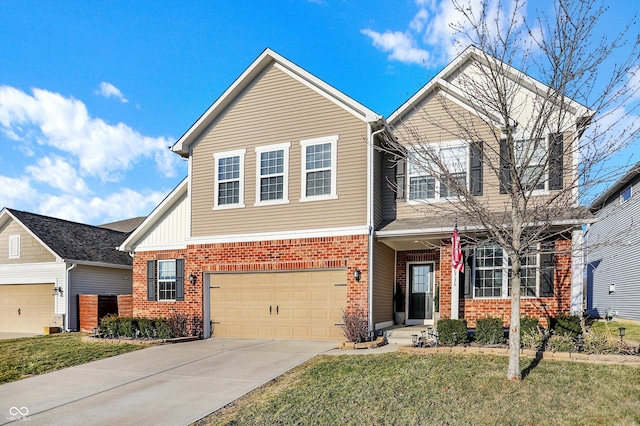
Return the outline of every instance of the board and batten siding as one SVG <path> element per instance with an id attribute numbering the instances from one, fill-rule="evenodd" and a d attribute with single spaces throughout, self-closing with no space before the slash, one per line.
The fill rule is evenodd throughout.
<path id="1" fill-rule="evenodd" d="M 394 318 L 393 311 L 393 298 L 395 278 L 395 251 L 385 244 L 375 241 L 373 245 L 373 301 L 372 305 L 373 309 L 373 316 L 372 320 L 374 324 L 387 323 L 385 326 L 389 326 L 388 322 L 393 323 Z"/>
<path id="2" fill-rule="evenodd" d="M 127 269 L 100 267 L 84 265 L 79 265 L 70 271 L 70 294 L 67 296 L 71 298 L 69 317 L 69 323 L 70 330 L 79 330 L 78 303 L 78 294 L 85 294 L 110 295 L 128 294 L 132 294 L 132 268 Z"/>
<path id="3" fill-rule="evenodd" d="M 215 121 L 206 135 L 201 138 L 193 148 L 191 184 L 192 237 L 286 231 L 357 226 L 367 226 L 367 124 L 331 101 L 288 75 L 273 64 L 264 70 Z M 302 150 L 299 141 L 337 135 L 337 199 L 317 201 L 300 202 L 301 190 Z M 256 198 L 256 157 L 255 147 L 289 143 L 288 204 L 254 206 Z M 244 208 L 214 210 L 214 176 L 215 168 L 214 153 L 232 151 L 246 148 L 244 167 Z"/>
<path id="4" fill-rule="evenodd" d="M 430 95 L 417 105 L 414 111 L 403 118 L 403 122 L 393 130 L 400 143 L 416 146 L 425 143 L 442 143 L 463 140 L 465 136 L 460 123 L 466 123 L 476 129 L 474 133 L 480 135 L 483 145 L 483 172 L 482 177 L 483 195 L 479 197 L 484 205 L 495 211 L 503 211 L 510 203 L 508 195 L 500 193 L 500 181 L 497 173 L 500 169 L 499 142 L 496 138 L 500 136 L 499 129 L 497 135 L 492 132 L 491 128 L 474 114 L 436 93 Z M 398 218 L 416 217 L 423 217 L 430 214 L 441 215 L 448 209 L 447 202 L 422 203 L 408 201 L 408 191 L 409 179 L 407 175 L 406 184 L 407 191 L 405 199 L 393 200 L 396 213 Z M 565 155 L 563 162 L 564 183 L 567 188 L 572 181 L 570 177 L 572 161 L 570 155 Z M 564 134 L 565 152 L 571 142 L 571 133 Z M 420 137 L 420 143 L 411 135 L 415 131 Z M 385 206 L 385 212 L 390 212 L 393 206 Z M 494 171 L 488 163 L 496 166 Z M 389 203 L 389 199 L 385 197 L 385 203 Z M 537 195 L 541 198 L 546 195 Z"/>
<path id="5" fill-rule="evenodd" d="M 10 220 L 0 231 L 0 264 L 24 264 L 44 262 L 56 262 L 55 256 L 29 233 L 25 228 L 14 220 Z M 20 254 L 19 258 L 9 258 L 9 238 L 13 235 L 20 235 Z"/>
<path id="6" fill-rule="evenodd" d="M 619 193 L 596 214 L 598 220 L 588 230 L 587 287 L 587 311 L 591 316 L 604 317 L 607 309 L 612 309 L 618 317 L 640 321 L 640 227 L 638 223 L 640 216 L 640 180 L 632 185 L 632 197 L 624 203 L 620 203 Z M 615 284 L 615 291 L 609 292 L 611 284 Z"/>
<path id="7" fill-rule="evenodd" d="M 168 210 L 144 236 L 136 246 L 136 251 L 145 251 L 145 249 L 156 249 L 160 246 L 178 244 L 185 244 L 188 233 L 188 198 L 186 193 L 177 200 L 172 208 Z"/>

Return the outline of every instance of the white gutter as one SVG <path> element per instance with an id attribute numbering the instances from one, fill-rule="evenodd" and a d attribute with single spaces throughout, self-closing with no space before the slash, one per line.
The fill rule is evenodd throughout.
<path id="1" fill-rule="evenodd" d="M 66 269 L 65 286 L 64 290 L 65 294 L 64 298 L 66 303 L 65 304 L 65 311 L 64 322 L 63 327 L 67 332 L 70 331 L 69 324 L 70 306 L 71 302 L 70 291 L 70 271 L 76 267 L 78 263 L 72 263 L 71 266 Z"/>

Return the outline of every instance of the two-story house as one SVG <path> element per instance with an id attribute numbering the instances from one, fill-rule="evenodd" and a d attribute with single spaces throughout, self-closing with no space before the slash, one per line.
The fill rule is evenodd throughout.
<path id="1" fill-rule="evenodd" d="M 459 291 L 451 272 L 451 239 L 454 223 L 443 216 L 427 216 L 413 207 L 432 195 L 406 159 L 399 160 L 385 148 L 385 142 L 396 137 L 403 124 L 418 120 L 421 111 L 442 108 L 431 96 L 453 82 L 468 61 L 477 60 L 470 48 L 387 120 L 267 48 L 173 146 L 173 151 L 188 160 L 188 176 L 119 248 L 134 254 L 134 315 L 155 317 L 178 312 L 189 315 L 195 331 L 216 336 L 306 339 L 341 339 L 342 312 L 364 314 L 372 331 L 394 325 L 394 309 L 406 312 L 406 324 L 434 323 L 434 287 L 439 284 L 441 316 L 475 319 L 489 315 L 509 316 L 506 279 L 486 280 L 489 275 L 499 276 L 504 270 L 481 271 L 469 262 Z M 538 258 L 531 265 L 534 277 L 529 280 L 524 311 L 532 315 L 547 316 L 579 309 L 571 303 L 572 292 L 577 290 L 576 254 Z M 470 144 L 442 139 L 471 170 L 469 174 L 483 179 L 474 162 L 475 151 Z M 579 239 L 579 218 L 563 218 L 563 233 L 570 237 L 554 244 L 560 246 Z M 472 259 L 503 256 L 498 249 L 478 248 L 467 254 Z M 478 196 L 492 201 L 501 195 L 487 184 Z M 543 262 L 553 262 L 551 281 L 544 281 Z M 553 191 L 551 171 L 543 192 Z M 562 173 L 570 173 L 574 163 L 567 159 Z M 467 105 L 454 100 L 452 107 L 469 109 Z M 468 229 L 460 223 L 462 237 Z M 442 193 L 435 187 L 436 198 Z"/>

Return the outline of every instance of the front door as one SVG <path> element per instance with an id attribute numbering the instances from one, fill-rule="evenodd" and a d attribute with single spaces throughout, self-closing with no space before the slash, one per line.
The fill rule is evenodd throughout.
<path id="1" fill-rule="evenodd" d="M 409 267 L 409 320 L 431 320 L 433 316 L 433 264 L 410 264 Z"/>

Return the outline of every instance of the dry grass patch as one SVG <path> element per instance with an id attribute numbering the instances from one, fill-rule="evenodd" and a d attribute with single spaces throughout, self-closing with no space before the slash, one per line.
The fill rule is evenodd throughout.
<path id="1" fill-rule="evenodd" d="M 508 358 L 487 356 L 451 356 L 443 355 L 421 356 L 397 353 L 366 356 L 319 356 L 197 423 L 201 425 L 260 425 L 397 424 L 431 425 L 558 424 L 632 424 L 640 422 L 640 368 L 624 366 L 596 365 L 543 361 L 533 367 L 524 381 L 518 383 L 505 380 Z M 537 361 L 522 359 L 522 367 L 526 368 Z"/>
<path id="2" fill-rule="evenodd" d="M 624 341 L 628 340 L 636 343 L 640 343 L 640 322 L 629 320 L 615 319 L 611 321 L 596 321 L 591 324 L 592 329 L 598 333 L 602 333 L 615 338 L 619 338 L 619 327 L 625 327 L 625 334 Z"/>
<path id="3" fill-rule="evenodd" d="M 11 382 L 32 376 L 49 372 L 140 349 L 141 346 L 126 344 L 110 344 L 81 342 L 83 333 L 63 333 L 53 335 L 5 340 L 0 340 L 0 384 Z"/>

